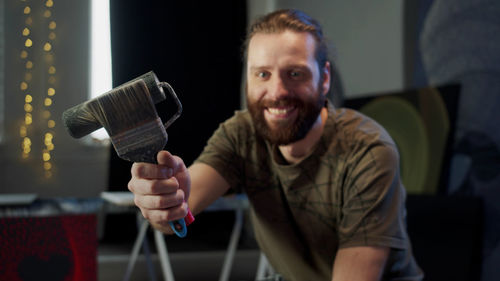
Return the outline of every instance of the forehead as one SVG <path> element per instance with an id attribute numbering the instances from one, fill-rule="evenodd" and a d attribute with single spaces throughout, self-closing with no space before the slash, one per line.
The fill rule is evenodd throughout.
<path id="1" fill-rule="evenodd" d="M 296 32 L 288 30 L 278 33 L 256 33 L 251 39 L 248 46 L 248 51 L 247 62 L 249 67 L 256 67 L 287 63 L 315 63 L 315 49 L 316 43 L 314 38 L 310 33 L 304 32 Z"/>

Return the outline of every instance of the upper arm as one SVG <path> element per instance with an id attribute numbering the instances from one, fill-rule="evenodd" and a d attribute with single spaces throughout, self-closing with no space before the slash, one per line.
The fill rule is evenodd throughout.
<path id="1" fill-rule="evenodd" d="M 390 250 L 388 247 L 375 247 L 364 246 L 360 247 L 352 247 L 339 249 L 336 256 L 333 268 L 332 279 L 334 281 L 352 280 L 369 281 L 373 281 L 380 280 L 383 275 L 385 266 Z"/>
<path id="2" fill-rule="evenodd" d="M 216 169 L 204 163 L 196 162 L 188 168 L 191 179 L 191 189 L 188 204 L 193 214 L 199 213 L 218 198 L 228 191 L 230 187 L 229 183 L 224 178 Z"/>

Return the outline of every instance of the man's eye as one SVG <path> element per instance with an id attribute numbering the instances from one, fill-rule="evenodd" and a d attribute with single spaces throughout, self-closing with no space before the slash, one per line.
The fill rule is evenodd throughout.
<path id="1" fill-rule="evenodd" d="M 291 71 L 290 74 L 291 77 L 297 78 L 301 76 L 301 72 L 297 71 Z"/>
<path id="2" fill-rule="evenodd" d="M 265 78 L 269 77 L 269 73 L 267 72 L 258 72 L 257 75 L 259 78 Z"/>

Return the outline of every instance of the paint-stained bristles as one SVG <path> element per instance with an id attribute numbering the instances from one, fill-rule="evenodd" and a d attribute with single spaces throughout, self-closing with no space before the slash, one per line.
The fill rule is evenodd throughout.
<path id="1" fill-rule="evenodd" d="M 92 114 L 95 118 L 106 130 L 111 137 L 122 132 L 139 126 L 144 123 L 157 119 L 158 115 L 155 108 L 145 83 L 141 79 L 134 82 L 116 89 L 96 99 L 96 101 L 88 105 L 89 114 Z"/>
<path id="2" fill-rule="evenodd" d="M 138 79 L 114 89 L 102 95 L 66 110 L 63 114 L 63 120 L 66 127 L 71 136 L 75 138 L 80 138 L 104 126 L 110 135 L 117 133 L 127 127 L 132 127 L 139 122 L 146 120 L 154 119 L 158 117 L 148 89 L 145 83 L 142 79 Z"/>

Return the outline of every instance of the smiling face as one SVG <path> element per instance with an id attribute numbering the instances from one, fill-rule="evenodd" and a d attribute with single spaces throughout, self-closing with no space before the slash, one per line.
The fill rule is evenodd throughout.
<path id="1" fill-rule="evenodd" d="M 271 142 L 280 145 L 288 144 L 304 138 L 316 120 L 325 102 L 325 96 L 329 87 L 329 66 L 328 62 L 323 67 L 323 77 L 320 77 L 320 70 L 314 55 L 316 42 L 313 36 L 306 32 L 295 32 L 287 30 L 279 33 L 256 33 L 251 39 L 248 46 L 247 63 L 247 103 L 258 133 Z"/>

